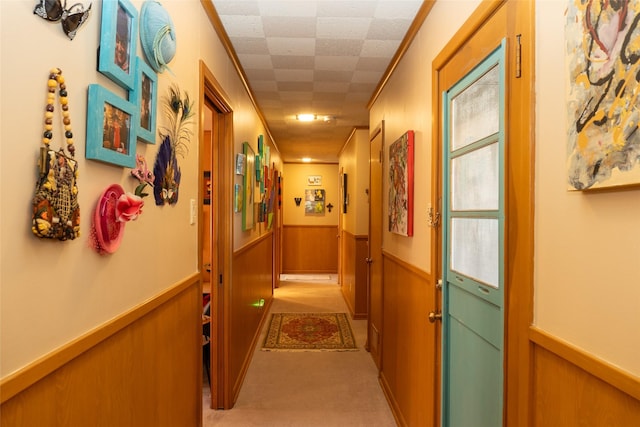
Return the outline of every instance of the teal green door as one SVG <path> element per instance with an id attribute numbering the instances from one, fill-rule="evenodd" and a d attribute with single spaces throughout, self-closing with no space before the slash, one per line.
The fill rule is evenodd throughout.
<path id="1" fill-rule="evenodd" d="M 503 413 L 504 291 L 504 119 L 504 56 L 505 42 L 443 95 L 444 120 L 443 163 L 443 270 L 445 277 L 443 288 L 443 319 L 442 425 L 446 427 L 494 427 L 502 425 Z"/>

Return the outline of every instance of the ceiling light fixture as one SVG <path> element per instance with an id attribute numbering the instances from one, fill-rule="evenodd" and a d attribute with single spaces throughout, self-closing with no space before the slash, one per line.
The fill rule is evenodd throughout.
<path id="1" fill-rule="evenodd" d="M 315 120 L 316 119 L 316 115 L 314 114 L 299 114 L 295 116 L 298 121 L 306 122 L 310 122 Z"/>

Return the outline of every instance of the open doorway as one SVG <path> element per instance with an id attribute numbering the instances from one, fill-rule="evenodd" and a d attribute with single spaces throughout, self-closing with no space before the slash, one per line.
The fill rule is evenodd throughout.
<path id="1" fill-rule="evenodd" d="M 209 383 L 210 397 L 210 407 L 216 409 L 225 409 L 230 407 L 230 385 L 225 382 L 228 367 L 227 352 L 225 347 L 228 334 L 228 324 L 225 307 L 228 296 L 231 271 L 230 264 L 232 245 L 231 191 L 229 190 L 233 172 L 230 166 L 233 151 L 232 128 L 232 111 L 221 88 L 207 67 L 201 61 L 200 70 L 200 108 L 199 181 L 200 185 L 199 198 L 199 267 L 201 274 L 203 301 L 203 366 L 206 374 L 201 377 Z"/>

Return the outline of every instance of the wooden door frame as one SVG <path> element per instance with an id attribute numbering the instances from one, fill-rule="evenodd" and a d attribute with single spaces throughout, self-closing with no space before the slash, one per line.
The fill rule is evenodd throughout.
<path id="1" fill-rule="evenodd" d="M 204 143 L 204 125 L 206 104 L 215 107 L 214 118 L 217 129 L 213 128 L 211 153 L 213 165 L 211 177 L 215 189 L 212 195 L 211 216 L 214 250 L 211 251 L 211 320 L 213 324 L 211 328 L 211 357 L 212 409 L 226 409 L 232 406 L 232 386 L 228 380 L 230 329 L 228 302 L 230 297 L 232 246 L 233 238 L 232 193 L 230 189 L 233 181 L 233 112 L 227 97 L 222 88 L 204 62 L 200 60 L 199 75 L 199 158 L 203 157 L 205 152 Z M 198 268 L 201 273 L 204 266 L 201 254 L 203 249 L 203 212 L 200 208 L 198 215 Z M 202 162 L 199 162 L 198 189 L 199 201 L 204 197 L 204 182 Z"/>
<path id="2" fill-rule="evenodd" d="M 508 139 L 505 156 L 505 213 L 507 221 L 505 233 L 505 280 L 507 284 L 504 297 L 505 325 L 504 387 L 503 418 L 505 426 L 526 426 L 532 423 L 532 348 L 529 338 L 529 327 L 533 319 L 534 165 L 534 2 L 520 2 L 516 0 L 490 0 L 482 3 L 432 62 L 432 115 L 434 120 L 432 130 L 432 205 L 441 208 L 443 178 L 442 173 L 442 102 L 440 82 L 441 73 L 448 62 L 465 44 L 494 14 L 500 7 L 507 7 L 508 26 L 505 30 L 507 41 L 506 63 L 507 71 L 507 110 L 508 126 L 505 130 Z M 431 263 L 438 279 L 442 277 L 442 227 L 437 227 L 431 238 Z M 436 394 L 441 401 L 442 331 L 440 326 L 436 333 L 438 352 L 436 367 L 437 371 Z M 435 294 L 436 302 L 441 305 L 441 294 Z M 520 58 L 516 62 L 516 54 L 519 50 Z"/>

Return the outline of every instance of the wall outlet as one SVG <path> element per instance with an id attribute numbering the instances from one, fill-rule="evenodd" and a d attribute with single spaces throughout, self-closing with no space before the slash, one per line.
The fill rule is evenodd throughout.
<path id="1" fill-rule="evenodd" d="M 194 225 L 196 223 L 197 213 L 197 207 L 196 200 L 194 199 L 190 199 L 190 225 Z"/>

